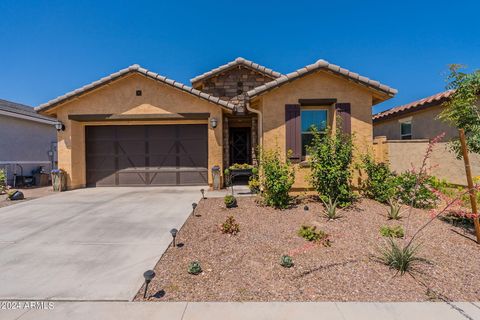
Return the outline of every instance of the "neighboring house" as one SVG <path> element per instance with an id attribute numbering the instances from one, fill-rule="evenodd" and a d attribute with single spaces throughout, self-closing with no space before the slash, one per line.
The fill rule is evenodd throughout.
<path id="1" fill-rule="evenodd" d="M 405 105 L 395 107 L 385 111 L 378 113 L 373 116 L 373 131 L 374 137 L 381 136 L 386 136 L 388 140 L 430 139 L 444 132 L 445 134 L 444 140 L 449 140 L 454 137 L 458 137 L 458 129 L 443 121 L 437 118 L 444 108 L 443 103 L 448 100 L 454 90 L 449 90 L 431 96 Z"/>
<path id="2" fill-rule="evenodd" d="M 0 168 L 7 170 L 7 180 L 10 185 L 14 184 L 14 175 L 21 176 L 32 176 L 32 172 L 43 166 L 45 172 L 49 172 L 55 164 L 56 143 L 57 139 L 54 125 L 56 120 L 50 117 L 38 114 L 33 108 L 20 104 L 0 99 Z"/>
<path id="3" fill-rule="evenodd" d="M 241 58 L 191 79 L 192 88 L 136 65 L 124 69 L 37 107 L 37 112 L 57 118 L 66 127 L 58 135 L 58 165 L 68 173 L 67 183 L 69 188 L 92 186 L 167 185 L 213 185 L 212 167 L 219 166 L 221 170 L 234 163 L 254 163 L 257 144 L 267 149 L 278 148 L 283 156 L 292 149 L 292 160 L 299 162 L 305 158 L 305 146 L 312 136 L 308 130 L 313 124 L 322 130 L 335 124 L 337 118 L 341 118 L 344 132 L 354 133 L 358 153 L 372 145 L 372 106 L 393 97 L 397 91 L 389 87 L 322 60 L 285 75 Z M 296 187 L 303 188 L 308 186 L 302 172 L 298 169 Z"/>

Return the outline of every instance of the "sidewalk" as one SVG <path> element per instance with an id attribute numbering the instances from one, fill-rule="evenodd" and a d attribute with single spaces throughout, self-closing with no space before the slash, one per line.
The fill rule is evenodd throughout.
<path id="1" fill-rule="evenodd" d="M 372 320 L 376 319 L 387 320 L 425 320 L 429 319 L 442 320 L 469 320 L 480 319 L 480 303 L 459 302 L 450 304 L 437 302 L 377 303 L 333 302 L 301 302 L 297 303 L 281 302 L 247 302 L 243 303 L 215 302 L 202 303 L 198 302 L 110 302 L 54 302 L 54 308 L 50 310 L 6 310 L 0 309 L 0 320 L 7 320 L 19 319 L 24 320 L 34 319 L 67 320 L 94 320 L 98 319 L 107 320 L 159 319 L 178 320 L 211 320 L 216 319 L 243 320 L 258 319 L 293 320 L 301 319 L 356 320 Z"/>

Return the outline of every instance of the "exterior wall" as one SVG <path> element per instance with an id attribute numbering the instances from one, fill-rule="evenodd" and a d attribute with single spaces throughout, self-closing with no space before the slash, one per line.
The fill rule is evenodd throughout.
<path id="1" fill-rule="evenodd" d="M 413 112 L 390 120 L 378 122 L 373 124 L 374 136 L 385 136 L 390 140 L 401 140 L 400 131 L 400 124 L 399 120 L 411 117 L 412 125 L 412 139 L 430 139 L 435 137 L 444 132 L 446 133 L 444 140 L 447 141 L 458 136 L 458 132 L 456 128 L 439 119 L 438 116 L 444 108 L 440 105 L 434 106 L 418 112 Z"/>
<path id="2" fill-rule="evenodd" d="M 0 115 L 0 143 L 0 161 L 44 161 L 52 163 L 52 159 L 48 156 L 48 151 L 52 150 L 53 146 L 52 143 L 56 143 L 56 131 L 53 125 L 31 121 L 3 115 Z M 32 171 L 38 169 L 39 166 L 45 166 L 48 173 L 52 168 L 52 164 L 22 164 L 24 175 L 30 176 Z M 8 183 L 11 184 L 13 178 L 14 166 L 10 165 L 0 165 L 0 168 L 5 166 L 8 176 Z M 17 167 L 17 173 L 20 174 L 20 168 Z"/>
<path id="3" fill-rule="evenodd" d="M 200 90 L 214 96 L 222 98 L 223 100 L 241 100 L 242 97 L 236 97 L 248 91 L 274 79 L 262 73 L 243 66 L 237 66 L 210 78 L 205 79 L 194 84 L 194 88 L 200 88 Z M 238 85 L 240 81 L 242 85 Z"/>
<path id="4" fill-rule="evenodd" d="M 392 171 L 399 173 L 404 172 L 413 168 L 420 168 L 429 143 L 429 139 L 415 140 L 386 140 L 382 137 L 375 139 L 374 148 L 377 161 L 388 163 Z M 427 161 L 427 167 L 430 174 L 454 184 L 462 185 L 466 185 L 466 180 L 465 169 L 463 161 L 456 158 L 454 154 L 449 151 L 447 142 L 440 142 L 434 146 L 431 156 Z M 476 154 L 470 154 L 471 167 L 473 176 L 480 176 L 480 155 Z"/>
<path id="5" fill-rule="evenodd" d="M 337 76 L 324 72 L 318 72 L 299 79 L 291 83 L 273 90 L 260 97 L 261 101 L 259 108 L 263 115 L 263 146 L 266 150 L 278 147 L 282 155 L 286 156 L 285 104 L 298 104 L 298 99 L 336 98 L 338 103 L 351 103 L 351 128 L 354 135 L 355 156 L 368 151 L 372 144 L 372 92 L 362 87 Z M 298 167 L 296 177 L 294 188 L 307 188 L 309 185 L 307 180 L 309 169 Z M 329 109 L 330 126 L 335 122 L 335 111 L 333 105 Z"/>
<path id="6" fill-rule="evenodd" d="M 153 114 L 189 113 L 198 113 L 207 112 L 218 120 L 218 126 L 214 130 L 208 125 L 208 161 L 209 171 L 213 165 L 219 165 L 223 169 L 222 141 L 223 113 L 222 109 L 218 106 L 156 81 L 137 74 L 133 74 L 125 78 L 120 79 L 74 100 L 68 101 L 64 104 L 46 112 L 48 114 L 56 114 L 57 118 L 65 124 L 66 130 L 58 133 L 58 149 L 59 167 L 67 171 L 67 185 L 69 189 L 85 187 L 86 183 L 85 140 L 85 125 L 108 125 L 177 124 L 210 123 L 205 120 L 171 120 L 139 121 L 135 120 L 123 121 L 78 122 L 69 120 L 67 115 L 76 114 L 103 114 L 130 115 Z M 142 90 L 142 96 L 136 96 L 136 90 Z M 212 177 L 209 173 L 208 183 L 212 185 Z"/>

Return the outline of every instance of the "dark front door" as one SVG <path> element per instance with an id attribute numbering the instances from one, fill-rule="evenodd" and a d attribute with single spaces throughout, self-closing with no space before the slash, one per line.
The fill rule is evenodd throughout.
<path id="1" fill-rule="evenodd" d="M 121 125 L 117 126 L 86 126 L 86 177 L 88 186 L 138 186 L 173 185 L 202 185 L 207 184 L 208 162 L 207 125 Z"/>
<path id="2" fill-rule="evenodd" d="M 230 163 L 231 165 L 236 163 L 241 164 L 246 163 L 251 164 L 251 144 L 250 140 L 251 136 L 251 128 L 230 128 L 229 137 L 230 135 Z"/>

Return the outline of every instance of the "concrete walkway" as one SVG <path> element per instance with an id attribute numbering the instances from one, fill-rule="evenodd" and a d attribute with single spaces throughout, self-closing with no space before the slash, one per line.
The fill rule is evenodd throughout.
<path id="1" fill-rule="evenodd" d="M 200 187 L 145 187 L 131 188 L 91 188 L 64 192 L 0 209 L 0 301 L 5 299 L 66 300 L 131 300 L 143 283 L 143 272 L 154 267 L 172 239 L 169 230 L 173 228 L 180 229 L 192 209 L 191 204 L 201 198 Z"/>
<path id="2" fill-rule="evenodd" d="M 93 320 L 97 319 L 108 320 L 158 319 L 179 320 L 210 320 L 217 319 L 240 320 L 283 319 L 287 320 L 308 319 L 349 320 L 426 320 L 430 319 L 441 320 L 469 320 L 480 319 L 480 304 L 463 302 L 450 304 L 430 302 L 422 303 L 365 303 L 345 302 L 341 303 L 329 302 L 311 303 L 307 302 L 299 303 L 270 302 L 266 303 L 228 303 L 166 302 L 162 303 L 148 302 L 143 303 L 131 302 L 55 302 L 51 310 L 26 309 L 18 310 L 0 310 L 0 319 L 5 320 L 21 319 L 20 320 L 40 319 L 59 320 L 82 320 L 86 319 Z"/>

